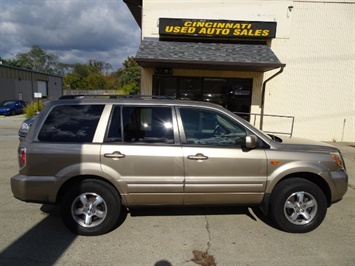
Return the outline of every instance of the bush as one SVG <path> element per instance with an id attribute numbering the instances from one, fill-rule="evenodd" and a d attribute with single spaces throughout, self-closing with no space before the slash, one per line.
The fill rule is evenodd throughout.
<path id="1" fill-rule="evenodd" d="M 129 94 L 136 94 L 140 92 L 139 86 L 138 88 L 134 83 L 132 83 L 124 85 L 121 89 L 121 93 L 124 94 L 128 95 Z"/>
<path id="2" fill-rule="evenodd" d="M 37 113 L 37 111 L 41 111 L 44 107 L 42 100 L 38 100 L 40 101 L 35 101 L 28 104 L 24 109 L 24 115 L 26 118 L 30 118 L 31 117 Z"/>

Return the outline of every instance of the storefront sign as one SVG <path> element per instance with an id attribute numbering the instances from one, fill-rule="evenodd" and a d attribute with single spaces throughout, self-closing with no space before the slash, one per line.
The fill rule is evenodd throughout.
<path id="1" fill-rule="evenodd" d="M 159 21 L 159 32 L 160 36 L 189 36 L 233 38 L 275 38 L 276 34 L 276 22 L 266 22 L 244 21 L 213 20 L 180 19 L 160 18 Z"/>

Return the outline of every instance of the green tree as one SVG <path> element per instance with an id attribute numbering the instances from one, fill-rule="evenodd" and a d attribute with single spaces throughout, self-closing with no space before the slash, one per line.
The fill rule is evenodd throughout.
<path id="1" fill-rule="evenodd" d="M 33 45 L 28 53 L 19 53 L 12 59 L 6 59 L 0 58 L 0 61 L 7 65 L 29 69 L 52 74 L 60 75 L 64 76 L 64 89 L 83 90 L 87 89 L 92 90 L 96 89 L 121 90 L 123 94 L 140 93 L 140 67 L 136 62 L 133 57 L 129 57 L 122 63 L 123 67 L 111 73 L 112 66 L 108 63 L 98 60 L 94 60 L 90 59 L 87 64 L 65 64 L 60 62 L 57 56 L 48 52 L 37 45 Z"/>
<path id="2" fill-rule="evenodd" d="M 83 81 L 84 79 L 79 76 L 79 75 L 71 73 L 69 73 L 64 76 L 64 88 L 66 89 L 79 90 L 84 88 L 85 86 L 84 82 Z"/>
<path id="3" fill-rule="evenodd" d="M 17 59 L 16 58 L 10 59 L 4 59 L 0 57 L 0 62 L 1 60 L 2 64 L 9 65 L 7 66 L 21 67 Z"/>
<path id="4" fill-rule="evenodd" d="M 62 75 L 62 73 L 59 60 L 57 56 L 48 52 L 37 45 L 33 45 L 30 51 L 26 53 L 18 53 L 16 56 L 16 60 L 17 66 L 24 68 L 38 71 L 53 74 Z"/>
<path id="5" fill-rule="evenodd" d="M 123 63 L 123 67 L 114 72 L 109 73 L 109 70 L 112 69 L 111 65 L 102 61 L 96 60 L 89 60 L 87 64 L 78 64 L 72 65 L 71 69 L 72 69 L 71 73 L 66 74 L 64 78 L 65 89 L 84 90 L 93 90 L 97 89 L 104 90 L 121 90 L 122 94 L 136 93 L 140 93 L 140 66 L 135 61 L 133 57 L 128 57 Z"/>
<path id="6" fill-rule="evenodd" d="M 124 70 L 125 69 L 137 67 L 139 67 L 139 66 L 135 60 L 134 61 L 134 57 L 128 57 L 123 63 Z"/>
<path id="7" fill-rule="evenodd" d="M 111 65 L 102 61 L 94 60 L 89 60 L 87 64 L 78 64 L 72 65 L 71 69 L 72 69 L 71 73 L 66 74 L 64 78 L 65 89 L 84 90 L 97 90 L 95 89 L 105 90 L 109 89 L 111 90 L 118 89 L 118 83 L 114 81 L 114 77 L 109 72 L 110 69 L 112 69 Z"/>
<path id="8" fill-rule="evenodd" d="M 102 74 L 98 73 L 91 73 L 85 80 L 87 85 L 87 89 L 92 90 L 103 90 L 108 89 L 107 83 L 107 79 Z"/>
<path id="9" fill-rule="evenodd" d="M 135 93 L 139 93 L 140 91 L 140 67 L 134 59 L 133 57 L 128 57 L 123 63 L 123 68 L 118 70 L 115 74 L 117 78 L 118 82 L 118 84 L 124 94 Z"/>
<path id="10" fill-rule="evenodd" d="M 89 59 L 89 63 L 90 73 L 100 73 L 105 76 L 108 75 L 110 69 L 112 69 L 112 68 L 111 64 L 103 62 L 104 61 L 90 60 Z"/>

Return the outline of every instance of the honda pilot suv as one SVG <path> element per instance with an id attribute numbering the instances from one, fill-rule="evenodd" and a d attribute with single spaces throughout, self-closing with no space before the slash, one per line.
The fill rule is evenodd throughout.
<path id="1" fill-rule="evenodd" d="M 155 98 L 150 97 L 60 99 L 50 101 L 36 118 L 26 136 L 18 145 L 19 173 L 11 178 L 11 186 L 14 196 L 20 200 L 30 202 L 59 204 L 63 221 L 70 230 L 81 235 L 99 235 L 112 231 L 117 225 L 123 210 L 137 206 L 166 205 L 171 206 L 194 205 L 240 205 L 260 208 L 264 214 L 272 217 L 277 227 L 284 231 L 296 233 L 304 233 L 316 229 L 322 222 L 330 205 L 342 199 L 347 190 L 348 178 L 340 151 L 335 147 L 318 142 L 301 142 L 293 138 L 270 137 L 257 129 L 241 118 L 220 106 L 203 102 Z"/>

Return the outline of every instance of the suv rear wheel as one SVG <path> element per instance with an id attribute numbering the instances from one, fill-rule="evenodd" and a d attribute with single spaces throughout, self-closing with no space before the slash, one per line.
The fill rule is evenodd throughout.
<path id="1" fill-rule="evenodd" d="M 110 185 L 103 181 L 92 179 L 87 179 L 70 187 L 70 188 L 65 194 L 61 203 L 61 214 L 64 224 L 72 231 L 77 234 L 82 235 L 91 236 L 104 234 L 114 229 L 118 222 L 121 211 L 121 202 L 120 197 L 116 190 Z"/>
<path id="2" fill-rule="evenodd" d="M 325 217 L 327 210 L 327 200 L 322 190 L 315 184 L 307 180 L 300 178 L 294 178 L 292 179 L 287 179 L 276 186 L 271 196 L 271 213 L 272 217 L 279 228 L 285 231 L 295 233 L 305 233 L 313 230 L 321 224 Z"/>

